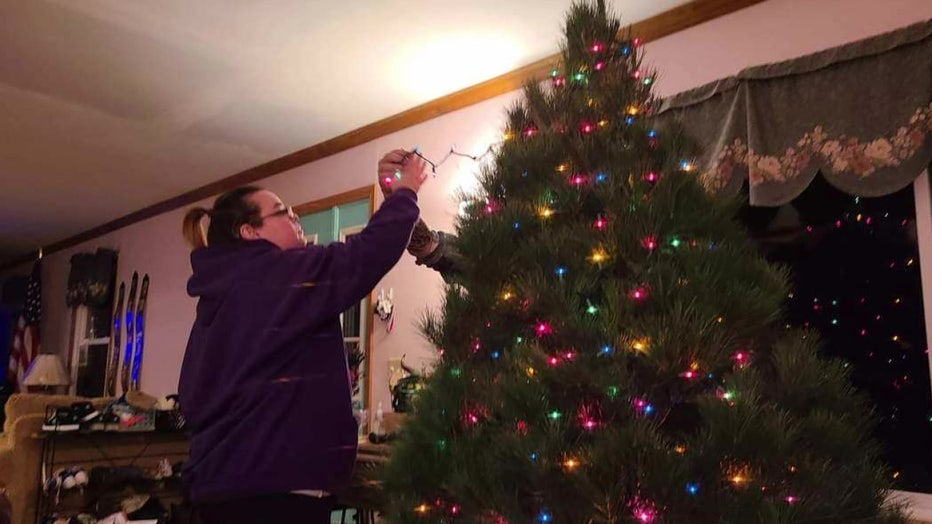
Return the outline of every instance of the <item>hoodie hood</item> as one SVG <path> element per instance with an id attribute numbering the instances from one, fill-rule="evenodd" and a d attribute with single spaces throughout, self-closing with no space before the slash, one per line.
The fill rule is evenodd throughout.
<path id="1" fill-rule="evenodd" d="M 197 249 L 191 253 L 191 262 L 193 273 L 187 284 L 187 291 L 190 296 L 199 299 L 197 315 L 209 324 L 216 315 L 216 311 L 225 296 L 236 282 L 251 275 L 254 270 L 261 268 L 263 258 L 271 256 L 282 250 L 264 238 L 257 240 L 242 240 L 217 247 Z"/>

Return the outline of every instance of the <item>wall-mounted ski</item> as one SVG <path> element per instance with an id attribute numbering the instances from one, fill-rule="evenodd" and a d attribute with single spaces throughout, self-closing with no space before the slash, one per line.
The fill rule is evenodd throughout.
<path id="1" fill-rule="evenodd" d="M 147 273 L 143 279 L 135 313 L 134 353 L 132 360 L 130 390 L 139 390 L 140 380 L 140 375 L 144 349 L 145 319 L 147 298 L 150 280 Z"/>
<path id="2" fill-rule="evenodd" d="M 124 394 L 129 391 L 130 381 L 130 371 L 135 339 L 134 337 L 135 325 L 136 294 L 138 282 L 138 273 L 134 272 L 132 277 L 129 295 L 126 309 L 124 325 L 126 329 L 126 338 L 121 371 L 121 386 Z"/>

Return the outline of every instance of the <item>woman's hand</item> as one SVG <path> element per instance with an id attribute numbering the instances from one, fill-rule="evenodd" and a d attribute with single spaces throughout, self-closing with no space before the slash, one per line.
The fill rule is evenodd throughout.
<path id="1" fill-rule="evenodd" d="M 402 187 L 418 192 L 421 186 L 427 177 L 426 164 L 422 159 L 412 153 L 397 148 L 383 156 L 378 165 L 379 186 L 384 196 L 388 196 L 395 189 Z"/>

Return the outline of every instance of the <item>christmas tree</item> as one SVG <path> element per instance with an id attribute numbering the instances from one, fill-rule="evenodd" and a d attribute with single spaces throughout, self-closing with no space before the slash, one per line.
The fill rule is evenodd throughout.
<path id="1" fill-rule="evenodd" d="M 866 401 L 852 390 L 843 363 L 820 358 L 814 334 L 783 329 L 782 314 L 788 291 L 788 274 L 766 262 L 733 218 L 739 206 L 706 193 L 689 161 L 694 151 L 677 130 L 651 127 L 653 73 L 643 68 L 637 40 L 627 39 L 601 2 L 575 5 L 567 17 L 561 69 L 554 71 L 549 86 L 531 82 L 509 114 L 505 140 L 457 225 L 457 246 L 464 263 L 456 283 L 447 287 L 442 315 L 425 318 L 424 332 L 441 351 L 436 367 L 416 400 L 414 417 L 405 425 L 384 475 L 393 522 L 596 523 L 902 522 L 898 510 L 885 506 L 887 473 L 869 436 L 874 425 Z"/>

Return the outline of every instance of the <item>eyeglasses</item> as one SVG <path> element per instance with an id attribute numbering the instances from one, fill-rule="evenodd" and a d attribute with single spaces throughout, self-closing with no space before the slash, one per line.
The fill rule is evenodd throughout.
<path id="1" fill-rule="evenodd" d="M 264 216 L 260 216 L 260 221 L 270 218 L 283 216 L 287 216 L 291 219 L 296 219 L 297 217 L 291 205 L 284 208 L 273 212 L 269 214 Z"/>

